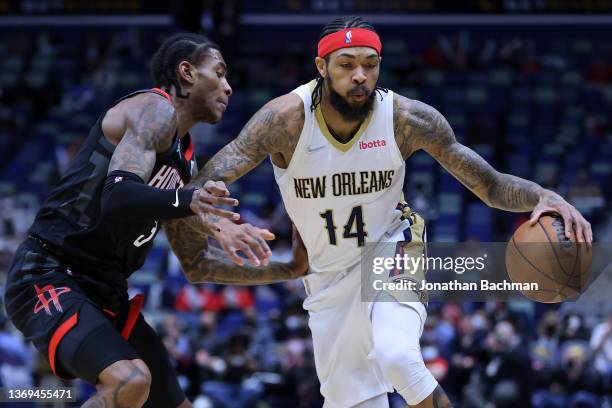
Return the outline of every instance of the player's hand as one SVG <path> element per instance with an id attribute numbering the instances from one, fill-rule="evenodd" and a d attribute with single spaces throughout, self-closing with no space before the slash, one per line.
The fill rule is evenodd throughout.
<path id="1" fill-rule="evenodd" d="M 563 218 L 565 229 L 565 235 L 567 239 L 571 239 L 573 229 L 575 231 L 577 241 L 591 243 L 593 239 L 593 235 L 591 225 L 580 213 L 577 209 L 556 193 L 549 191 L 542 196 L 539 202 L 533 211 L 529 222 L 531 226 L 535 225 L 540 217 L 544 214 L 553 212 L 559 215 Z"/>
<path id="2" fill-rule="evenodd" d="M 300 235 L 295 226 L 293 226 L 292 243 L 293 259 L 291 263 L 293 268 L 295 272 L 295 278 L 300 277 L 306 275 L 309 269 L 308 258 L 307 251 Z"/>
<path id="3" fill-rule="evenodd" d="M 237 206 L 239 200 L 229 197 L 229 191 L 223 182 L 207 181 L 203 187 L 194 191 L 190 205 L 191 210 L 198 215 L 204 225 L 212 229 L 217 229 L 214 224 L 214 220 L 210 219 L 209 215 L 213 215 L 230 220 L 239 220 L 240 214 L 220 208 L 220 206 Z"/>
<path id="4" fill-rule="evenodd" d="M 239 254 L 239 252 L 245 255 L 250 263 L 254 266 L 265 266 L 269 264 L 269 258 L 272 253 L 266 241 L 273 240 L 275 235 L 266 229 L 262 229 L 248 224 L 236 224 L 230 221 L 223 219 L 216 224 L 217 230 L 213 236 L 219 243 L 221 247 L 228 255 L 233 262 L 241 266 L 245 265 L 245 260 Z"/>

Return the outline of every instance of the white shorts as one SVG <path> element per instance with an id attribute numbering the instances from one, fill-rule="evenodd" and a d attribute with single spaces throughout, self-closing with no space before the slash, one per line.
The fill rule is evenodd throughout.
<path id="1" fill-rule="evenodd" d="M 361 295 L 361 265 L 357 265 L 345 271 L 331 273 L 319 272 L 304 277 L 304 283 L 308 296 L 302 305 L 309 313 L 309 325 L 312 332 L 316 370 L 321 384 L 320 390 L 325 399 L 324 408 L 340 407 L 345 408 L 353 406 L 383 393 L 394 391 L 391 384 L 385 379 L 374 355 L 371 316 L 373 302 L 363 302 Z M 422 302 L 400 302 L 416 310 L 421 320 L 420 334 L 422 332 L 427 313 Z"/>

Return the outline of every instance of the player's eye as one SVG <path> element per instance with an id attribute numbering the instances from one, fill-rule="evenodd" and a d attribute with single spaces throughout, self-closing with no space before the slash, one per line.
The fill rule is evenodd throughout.
<path id="1" fill-rule="evenodd" d="M 218 78 L 221 78 L 225 76 L 225 73 L 223 72 L 217 71 L 217 74 Z"/>
<path id="2" fill-rule="evenodd" d="M 351 68 L 351 64 L 349 63 L 344 63 L 340 64 L 341 67 L 346 69 L 350 69 Z"/>
<path id="3" fill-rule="evenodd" d="M 375 69 L 377 65 L 375 64 L 366 64 L 366 68 L 369 69 Z"/>

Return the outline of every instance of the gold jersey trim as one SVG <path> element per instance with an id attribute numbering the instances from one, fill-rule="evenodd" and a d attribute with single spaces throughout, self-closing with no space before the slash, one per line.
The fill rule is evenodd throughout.
<path id="1" fill-rule="evenodd" d="M 342 143 L 335 139 L 329 130 L 322 113 L 320 103 L 316 108 L 314 112 L 318 126 L 322 133 L 332 146 L 341 151 L 346 152 L 358 141 L 369 125 L 375 107 L 372 108 L 353 137 L 345 143 Z M 308 83 L 311 92 L 313 91 L 316 81 L 314 80 Z"/>

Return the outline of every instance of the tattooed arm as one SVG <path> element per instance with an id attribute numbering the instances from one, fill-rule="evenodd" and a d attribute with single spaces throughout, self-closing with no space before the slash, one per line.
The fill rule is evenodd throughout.
<path id="1" fill-rule="evenodd" d="M 544 212 L 557 212 L 564 218 L 567 238 L 571 237 L 571 229 L 575 228 L 577 237 L 580 242 L 593 240 L 590 225 L 576 209 L 555 192 L 545 189 L 533 182 L 508 174 L 498 172 L 474 151 L 459 143 L 446 119 L 437 110 L 426 104 L 394 94 L 394 128 L 396 140 L 404 159 L 410 156 L 414 151 L 422 149 L 428 153 L 465 186 L 489 206 L 508 211 L 533 211 L 531 221 L 533 225 Z"/>
<path id="2" fill-rule="evenodd" d="M 153 94 L 142 94 L 122 102 L 108 112 L 102 123 L 103 130 L 108 137 L 118 143 L 109 162 L 108 173 L 101 199 L 102 214 L 109 217 L 150 220 L 163 220 L 181 218 L 198 214 L 207 229 L 215 228 L 204 215 L 211 214 L 231 219 L 238 219 L 238 214 L 214 207 L 220 205 L 236 205 L 237 201 L 226 196 L 224 187 L 220 192 L 210 182 L 200 189 L 186 188 L 174 190 L 160 189 L 147 185 L 156 162 L 157 154 L 165 152 L 171 147 L 175 137 L 178 123 L 174 107 L 165 99 Z"/>
<path id="3" fill-rule="evenodd" d="M 248 172 L 260 163 L 269 155 L 277 166 L 286 168 L 290 161 L 304 123 L 304 110 L 302 101 L 296 94 L 290 93 L 275 99 L 263 106 L 248 122 L 239 134 L 238 137 L 216 154 L 204 167 L 200 175 L 193 180 L 189 185 L 200 186 L 208 179 L 220 180 L 228 184 L 234 181 Z"/>
<path id="4" fill-rule="evenodd" d="M 148 181 L 154 167 L 157 153 L 165 152 L 171 145 L 177 128 L 177 117 L 173 106 L 165 99 L 153 94 L 137 95 L 133 100 L 125 101 L 130 103 L 124 106 L 116 106 L 122 111 L 117 113 L 109 111 L 102 124 L 105 134 L 119 129 L 122 134 L 116 147 L 110 162 L 108 172 L 110 173 L 117 170 L 133 173 L 144 181 Z"/>
<path id="5" fill-rule="evenodd" d="M 226 146 L 211 159 L 199 173 L 193 177 L 188 187 L 201 187 L 207 179 L 220 180 L 229 184 L 246 173 L 263 161 L 267 155 L 271 155 L 275 164 L 281 167 L 286 167 L 290 161 L 302 129 L 304 119 L 303 104 L 299 96 L 291 93 L 275 99 L 266 104 L 249 120 L 236 139 Z M 176 235 L 190 236 L 194 233 L 203 236 L 207 233 L 214 236 L 235 263 L 242 265 L 242 259 L 238 256 L 237 251 L 245 253 L 254 266 L 259 262 L 265 265 L 266 259 L 271 253 L 265 241 L 270 233 L 261 229 L 252 230 L 249 225 L 240 225 L 246 235 L 232 235 L 236 226 L 226 223 L 219 224 L 213 219 L 217 229 L 206 232 L 196 217 L 172 221 L 172 226 L 176 231 Z M 259 241 L 259 246 L 255 241 Z"/>
<path id="6" fill-rule="evenodd" d="M 252 285 L 273 283 L 297 278 L 306 274 L 308 267 L 307 255 L 301 239 L 294 229 L 293 250 L 294 257 L 290 263 L 278 263 L 274 262 L 264 267 L 239 266 L 231 262 L 223 251 L 208 245 L 207 237 L 193 230 L 188 235 L 184 225 L 173 222 L 164 224 L 164 229 L 172 250 L 178 257 L 186 277 L 190 283 L 201 283 L 206 282 L 222 284 Z"/>

